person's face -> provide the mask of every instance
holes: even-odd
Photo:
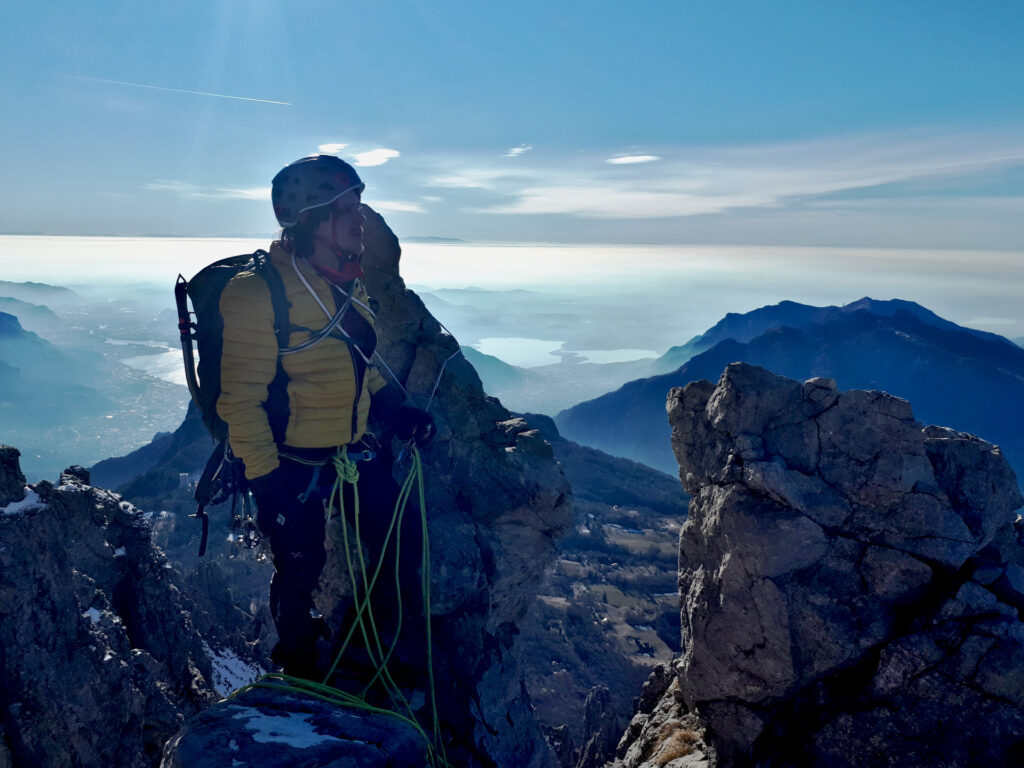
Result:
[[[358,255],[362,250],[363,227],[365,220],[360,208],[360,195],[354,191],[349,191],[333,202],[331,206],[332,216],[320,224],[317,234],[324,239],[335,244],[339,248]]]

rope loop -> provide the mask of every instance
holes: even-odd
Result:
[[[338,505],[342,537],[341,545],[353,593],[356,615],[343,640],[331,667],[320,682],[278,674],[269,674],[229,695],[229,700],[252,688],[265,688],[299,693],[340,706],[393,716],[413,727],[425,739],[430,768],[452,768],[446,757],[438,708],[434,673],[431,617],[430,560],[422,461],[416,445],[411,445],[411,468],[401,487],[376,567],[368,568],[360,543],[359,520],[358,467],[343,448],[332,459],[337,475],[326,510],[328,514]],[[422,527],[422,550],[421,585],[426,625],[425,649],[430,723],[424,725],[419,722],[410,704],[391,675],[387,665],[397,647],[401,633],[403,613],[398,561],[401,556],[401,529],[406,507],[411,496],[416,497],[420,507],[420,523]],[[389,648],[380,636],[374,615],[371,595],[380,576],[386,552],[393,542],[396,555],[393,575],[399,597],[395,638]],[[357,696],[339,690],[328,684],[357,631],[376,671],[372,679]],[[388,709],[368,704],[366,695],[374,684],[382,685],[394,708]],[[353,531],[346,519],[342,486],[345,482],[353,484]]]
[[[339,482],[348,483],[353,485],[357,484],[359,477],[359,473],[357,463],[349,458],[344,448],[337,452],[333,458],[333,462]]]

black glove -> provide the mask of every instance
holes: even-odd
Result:
[[[384,430],[391,429],[400,440],[414,439],[418,445],[423,445],[431,440],[436,430],[433,419],[427,412],[414,407],[404,405],[405,395],[395,387],[389,385],[372,396],[370,414],[372,418],[382,424]]]
[[[400,406],[395,414],[393,422],[396,436],[402,440],[414,439],[417,445],[423,446],[432,439],[435,431],[435,425],[431,416],[425,411],[409,406]]]

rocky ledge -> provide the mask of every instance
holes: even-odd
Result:
[[[1024,555],[1018,482],[998,448],[973,436],[915,422],[908,402],[880,392],[838,391],[834,380],[816,378],[802,384],[739,362],[728,367],[716,386],[702,380],[671,391],[667,404],[681,480],[694,499],[680,537],[680,585],[683,655],[650,683],[661,696],[648,696],[619,746],[617,766],[826,766],[957,767],[1024,764]],[[666,755],[664,744],[685,740]]]
[[[215,676],[207,648],[193,625],[181,594],[181,584],[162,554],[151,544],[147,515],[110,492],[90,486],[88,472],[75,466],[62,473],[58,486],[45,481],[26,488],[15,448],[0,447],[0,488],[6,489],[0,500],[0,766],[122,766],[137,768],[155,765],[164,744],[188,717],[217,698],[209,682]]]

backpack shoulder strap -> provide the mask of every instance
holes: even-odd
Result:
[[[285,287],[279,272],[270,261],[269,254],[260,248],[253,255],[255,272],[263,277],[269,288],[274,315],[274,324],[278,342],[278,347],[282,349],[287,347],[290,337],[291,326],[289,317],[290,303],[287,298]]]
[[[292,328],[289,315],[290,305],[281,275],[271,262],[268,253],[258,249],[252,256],[254,271],[264,279],[270,292],[274,318],[274,326],[279,350],[286,348],[289,342]],[[275,443],[283,445],[290,416],[290,405],[287,392],[289,378],[278,354],[275,377],[268,387],[268,396],[264,405]]]

